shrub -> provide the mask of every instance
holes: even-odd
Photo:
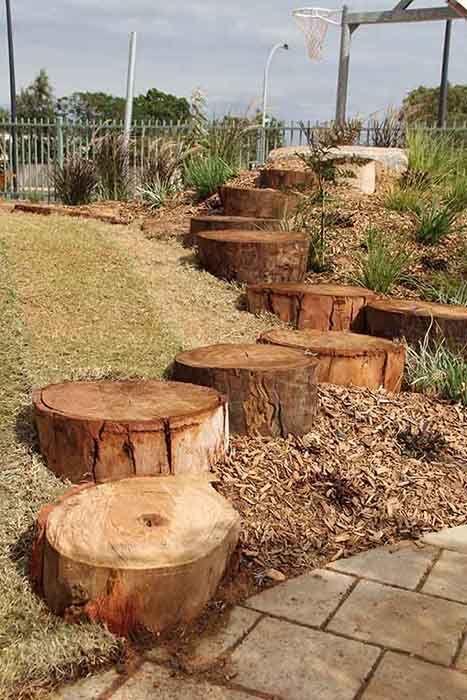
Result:
[[[458,210],[449,202],[441,203],[433,201],[428,204],[421,206],[416,213],[418,222],[418,227],[416,233],[416,238],[418,242],[424,245],[436,245],[448,235],[455,232],[454,230],[458,219]]]
[[[131,184],[129,164],[129,150],[126,145],[124,137],[120,132],[113,131],[109,131],[101,136],[96,135],[93,140],[91,146],[94,160],[99,178],[99,189],[102,198],[113,200],[127,200],[130,195]]]
[[[219,187],[235,175],[235,170],[219,156],[215,155],[200,155],[192,158],[186,162],[185,169],[185,183],[190,187],[194,188],[199,199],[205,199],[215,193]]]
[[[402,242],[389,242],[383,232],[372,227],[367,233],[367,254],[360,260],[359,269],[355,278],[356,283],[366,288],[385,294],[389,293],[398,282],[402,281],[412,260],[412,254]]]
[[[440,303],[449,304],[467,305],[467,281],[456,276],[444,275],[438,275],[433,277],[430,284],[423,285],[423,295],[426,299]]]
[[[95,164],[88,158],[76,154],[68,157],[64,161],[63,165],[55,164],[52,174],[52,181],[56,196],[63,204],[70,205],[81,205],[90,203],[95,195],[98,184],[98,176]]]
[[[414,389],[423,393],[432,394],[467,405],[467,360],[459,354],[456,354],[446,348],[444,342],[430,343],[428,333],[424,340],[415,348],[407,347],[406,369],[408,382]]]
[[[420,204],[423,199],[423,193],[419,190],[411,188],[397,187],[398,186],[390,188],[385,197],[384,202],[385,208],[402,213],[409,212],[415,212],[420,208]]]

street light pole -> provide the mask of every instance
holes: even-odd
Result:
[[[16,122],[17,118],[16,99],[16,85],[15,74],[14,51],[13,35],[12,20],[10,0],[6,0],[6,17],[8,42],[9,64],[10,90],[11,115],[12,129],[11,133],[12,137],[12,155],[11,153],[13,180],[13,191],[17,192],[17,158],[16,135]]]
[[[262,125],[261,148],[259,161],[264,164],[266,156],[266,136],[267,114],[267,107],[269,83],[269,73],[272,60],[276,52],[280,49],[288,50],[289,46],[287,43],[281,42],[273,46],[269,54],[264,71],[263,88],[262,119]]]

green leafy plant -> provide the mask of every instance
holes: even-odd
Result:
[[[52,172],[52,182],[56,196],[61,202],[67,205],[81,205],[90,203],[95,196],[99,180],[97,170],[93,161],[88,158],[78,154],[66,158],[62,165],[58,164],[55,165]]]
[[[441,182],[456,172],[456,151],[449,136],[434,133],[429,130],[420,128],[408,129],[406,138],[408,151],[408,172],[412,178],[417,177],[420,183],[423,179],[428,185]]]
[[[215,193],[217,189],[236,174],[235,170],[218,155],[207,154],[195,156],[187,161],[185,167],[185,183],[190,187],[195,189],[198,199],[203,200]]]
[[[459,213],[461,213],[467,210],[467,175],[462,175],[457,177],[451,187],[446,194],[446,201],[453,210]]]
[[[366,245],[367,253],[359,260],[359,268],[354,281],[361,286],[383,294],[389,293],[398,283],[402,281],[409,267],[413,257],[403,241],[388,241],[387,235],[378,229],[370,228],[367,233]]]
[[[129,149],[121,132],[109,130],[101,136],[97,133],[93,138],[91,146],[94,161],[99,178],[99,188],[101,197],[105,199],[124,201],[129,198],[131,189],[131,181],[129,163]]]
[[[423,245],[436,245],[442,241],[448,235],[455,232],[459,214],[456,208],[449,202],[442,203],[434,200],[429,203],[420,206],[416,212],[417,221],[416,240]]]
[[[384,206],[388,209],[402,213],[409,212],[415,212],[419,210],[421,201],[423,201],[424,194],[419,190],[411,188],[406,188],[398,186],[394,186],[389,189],[386,194],[384,200]]]
[[[408,347],[407,352],[406,364],[407,380],[414,390],[437,396],[467,405],[467,361],[461,354],[457,354],[448,349],[442,341],[434,343],[429,341],[429,333],[416,348]]]
[[[141,177],[141,184],[137,189],[143,200],[148,204],[151,209],[161,208],[166,202],[183,189],[183,167],[192,150],[184,141],[177,141],[161,138],[154,140],[143,164],[143,171]]]
[[[440,274],[434,276],[429,284],[423,285],[423,295],[426,299],[440,303],[447,304],[454,304],[467,306],[467,280],[453,275]]]
[[[397,147],[402,145],[404,138],[404,124],[400,111],[392,108],[388,110],[386,114],[380,119],[374,119],[372,122],[373,129],[372,134],[373,145],[379,147]]]

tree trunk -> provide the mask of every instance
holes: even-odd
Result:
[[[317,361],[317,381],[339,385],[365,387],[375,391],[381,387],[392,392],[400,391],[403,379],[405,360],[405,350],[404,346],[384,339],[342,331],[290,330],[275,329],[261,334],[259,341],[303,350],[312,355]]]
[[[253,217],[231,216],[210,215],[204,216],[192,217],[190,224],[190,232],[184,236],[184,245],[188,247],[193,247],[196,243],[197,234],[203,232],[217,230],[266,230],[271,231],[280,229],[280,220],[276,219],[257,218]]]
[[[342,286],[330,284],[315,285],[303,284],[256,284],[248,287],[247,292],[248,310],[253,313],[270,312],[299,329],[305,329],[364,332],[365,328],[364,309],[369,300],[374,299],[376,295],[371,291],[360,287]]]
[[[223,207],[223,213],[227,216],[237,216],[262,218],[283,219],[284,217],[293,215],[301,198],[296,195],[286,195],[271,189],[249,189],[229,186],[219,187],[219,192]]]
[[[448,305],[415,300],[393,299],[382,299],[369,302],[366,312],[366,317],[368,332],[372,335],[388,338],[405,338],[409,344],[416,345],[424,340],[427,332],[433,340],[444,340],[447,347],[456,350],[463,350],[467,355],[467,307],[458,305]]]
[[[228,417],[226,400],[216,392],[196,386],[154,380],[150,381],[129,381],[71,382],[49,386],[34,392],[33,403],[41,451],[50,469],[57,475],[77,483],[90,480],[99,483],[132,476],[146,476],[209,472],[214,464],[225,456],[228,444]]]
[[[228,396],[230,424],[232,431],[240,434],[286,436],[290,433],[300,435],[309,432],[313,425],[317,407],[316,362],[298,350],[260,345],[222,344],[197,349],[177,355],[174,365],[174,374],[177,379],[216,388]]]
[[[260,171],[260,186],[266,188],[271,188],[277,190],[300,189],[305,189],[316,188],[317,184],[317,179],[315,174],[309,169],[285,169],[267,168]]]
[[[306,234],[263,231],[212,231],[198,234],[197,239],[199,257],[203,267],[211,273],[220,278],[246,283],[262,281],[270,282],[300,281],[306,276],[309,241]]]
[[[53,613],[64,616],[69,622],[86,618],[105,623],[114,634],[123,635],[142,627],[158,634],[182,623],[186,624],[198,616],[215,591],[238,540],[240,518],[228,502],[212,488],[206,480],[184,477],[148,477],[127,479],[101,485],[90,485],[73,490],[54,506],[48,506],[39,514],[36,538],[33,548],[33,574],[37,586]]]

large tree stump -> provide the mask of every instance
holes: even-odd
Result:
[[[384,339],[343,331],[294,330],[275,329],[264,333],[259,338],[260,342],[301,349],[314,357],[317,361],[317,381],[339,385],[364,387],[374,390],[382,387],[388,391],[396,392],[400,391],[403,379],[405,360],[405,346]]]
[[[366,310],[366,316],[368,332],[372,335],[388,338],[405,338],[409,344],[415,345],[424,340],[427,333],[434,340],[444,340],[447,346],[455,350],[464,350],[467,354],[467,307],[458,305],[448,305],[415,300],[397,299],[371,300]]]
[[[184,236],[184,244],[189,247],[196,245],[197,234],[205,231],[222,230],[267,230],[271,231],[280,229],[280,219],[270,219],[250,217],[213,215],[204,216],[192,217],[190,224],[190,232]]]
[[[220,278],[246,283],[250,283],[261,280],[267,282],[301,281],[306,275],[309,244],[308,235],[301,233],[289,233],[278,231],[221,231],[201,232],[197,237],[198,252],[201,264],[210,273]]]
[[[225,455],[228,442],[228,417],[226,400],[215,391],[196,386],[154,380],[150,381],[123,381],[73,382],[48,386],[33,393],[33,404],[41,451],[49,467],[57,476],[64,477],[76,483],[91,480],[99,483],[132,476],[197,473],[210,471],[213,465]]]
[[[309,169],[266,168],[260,171],[260,183],[261,187],[278,190],[299,189],[306,189],[315,188],[317,184],[317,176]]]
[[[224,214],[228,216],[237,216],[263,218],[281,219],[289,215],[293,215],[301,199],[300,195],[284,194],[272,189],[249,189],[230,186],[219,187],[219,192],[223,207]]]
[[[44,508],[39,515],[36,539],[33,549],[32,571],[37,587],[54,613],[70,620],[86,618],[105,623],[114,634],[123,635],[142,627],[158,634],[180,624],[190,622],[198,615],[215,592],[238,540],[240,518],[228,502],[204,480],[186,477],[146,477],[75,488],[55,505]]]
[[[263,345],[221,344],[196,349],[177,355],[174,365],[174,374],[177,379],[213,387],[227,395],[229,400],[229,414],[231,428],[235,433],[286,436],[290,433],[300,435],[308,432],[312,427],[317,406],[316,371],[316,361],[297,350]]]
[[[342,286],[331,284],[312,285],[308,284],[256,284],[248,287],[247,292],[248,309],[253,313],[270,312],[299,329],[332,330],[352,330],[358,332],[364,332],[365,326],[364,308],[370,299],[374,299],[376,295],[371,291],[360,287]]]

